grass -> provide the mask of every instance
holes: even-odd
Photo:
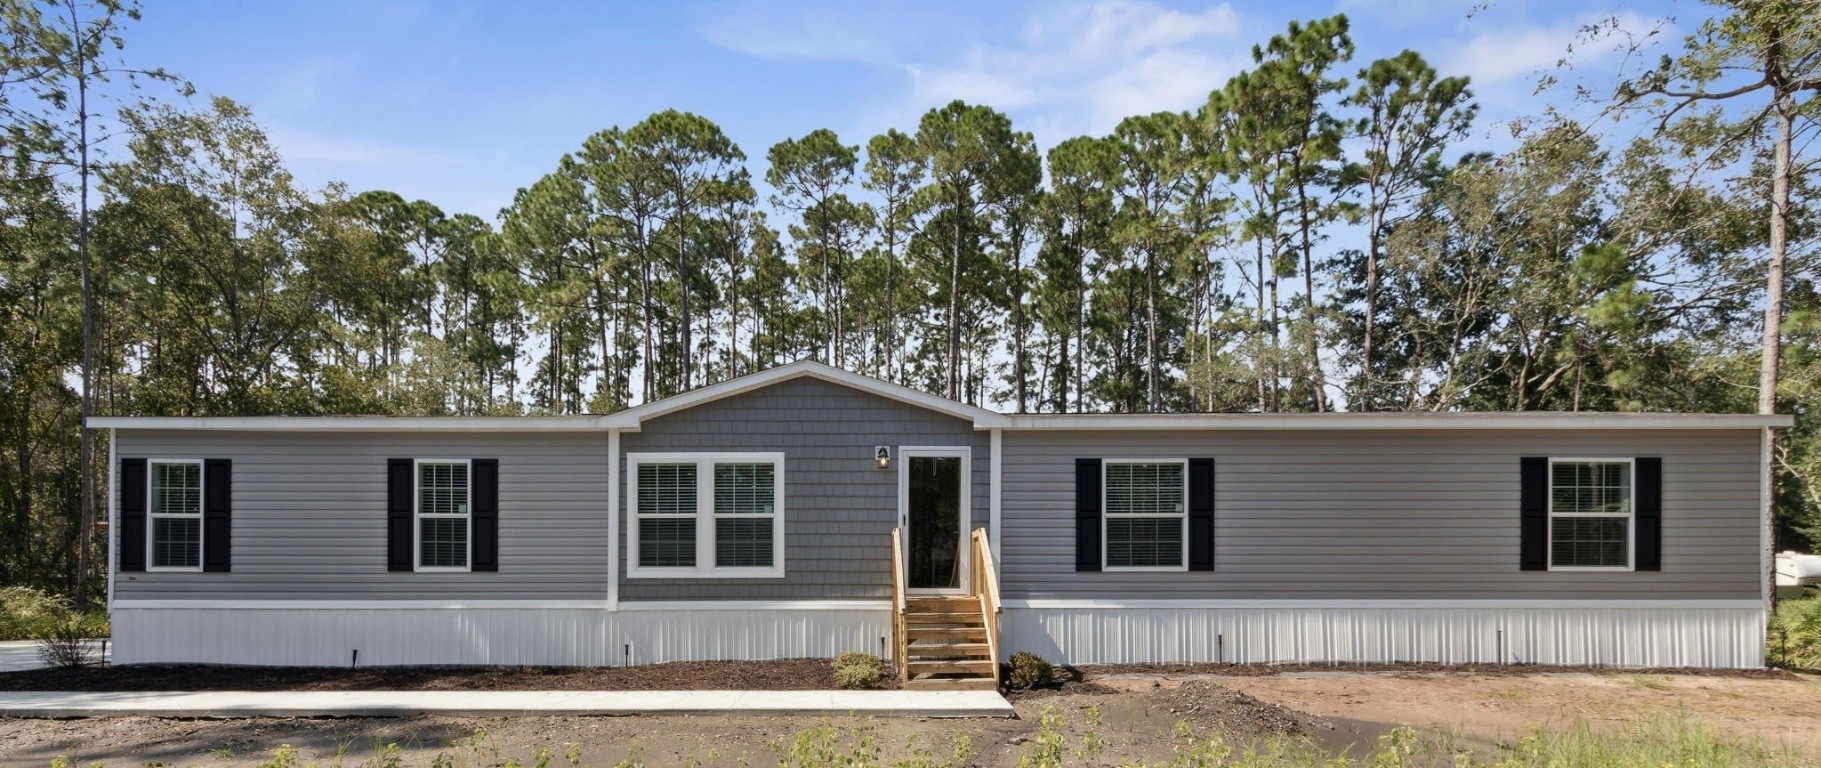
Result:
[[[1047,707],[1039,714],[1039,732],[1022,746],[1016,763],[1022,768],[1115,765],[1137,768],[1414,768],[1436,766],[1459,768],[1795,768],[1802,763],[1792,753],[1737,739],[1682,717],[1665,717],[1607,730],[1582,721],[1560,729],[1538,729],[1486,752],[1458,748],[1448,736],[1426,736],[1406,726],[1385,734],[1363,755],[1334,755],[1305,738],[1283,737],[1236,743],[1218,734],[1202,734],[1186,723],[1177,724],[1171,756],[1159,762],[1144,762],[1110,749],[1096,708],[1076,714],[1084,729],[1072,741],[1063,731],[1071,716]],[[935,741],[916,733],[908,737],[905,758],[887,762],[882,756],[884,750],[870,719],[842,725],[827,721],[769,742],[779,768],[959,768],[978,764],[978,754],[965,734]],[[584,768],[580,744],[563,744],[561,751],[539,747],[527,761],[503,756],[496,740],[482,728],[421,763],[407,763],[398,744],[375,741],[364,759],[341,749],[327,761],[312,761],[288,743],[273,750],[260,768],[407,768],[417,764],[433,768]],[[599,766],[643,768],[646,764],[641,747],[633,743],[622,758]],[[685,766],[724,762],[723,754],[685,756]],[[772,762],[742,752],[734,762],[743,768]],[[51,761],[51,768],[79,768],[61,756]],[[86,768],[106,768],[95,762]]]
[[[1792,668],[1821,669],[1821,597],[1804,598],[1780,601],[1769,623],[1768,642],[1768,660],[1772,665]]]
[[[1666,691],[1673,689],[1673,684],[1659,677],[1644,675],[1632,675],[1624,679],[1625,684],[1630,687],[1643,690]]]

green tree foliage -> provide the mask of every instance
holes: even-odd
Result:
[[[1476,113],[1465,77],[1442,78],[1417,52],[1406,50],[1393,57],[1376,61],[1358,72],[1358,88],[1347,97],[1345,105],[1365,112],[1351,125],[1351,132],[1365,142],[1359,158],[1346,164],[1341,184],[1357,191],[1358,216],[1365,228],[1365,250],[1349,249],[1348,282],[1361,286],[1356,290],[1340,290],[1342,301],[1358,300],[1357,319],[1348,325],[1358,327],[1356,377],[1349,388],[1348,406],[1355,410],[1373,410],[1386,400],[1374,338],[1384,308],[1379,298],[1385,238],[1410,215],[1415,200],[1435,186],[1445,171],[1444,151],[1449,143],[1466,136]]]
[[[1777,446],[1779,534],[1791,549],[1821,545],[1821,435],[1809,413],[1821,375],[1821,294],[1811,282],[1815,222],[1812,150],[1815,15],[1790,2],[1725,5],[1669,59],[1618,86],[1614,115],[1648,108],[1654,135],[1606,133],[1548,112],[1514,123],[1518,147],[1495,157],[1459,151],[1477,116],[1468,81],[1439,72],[1414,51],[1355,65],[1345,16],[1295,23],[1254,50],[1253,61],[1192,111],[1130,116],[1104,135],[1070,137],[1047,149],[992,106],[951,102],[856,146],[823,128],[778,142],[754,162],[708,117],[672,110],[585,137],[490,220],[379,190],[301,188],[246,109],[230,101],[136,104],[114,116],[132,137],[98,168],[100,205],[93,219],[93,394],[98,412],[130,414],[488,414],[608,412],[809,356],[962,401],[1021,411],[1610,410],[1749,411],[1764,367],[1762,319],[1772,321],[1782,406],[1800,420]],[[65,591],[83,570],[81,517],[82,185],[66,183],[78,160],[67,27],[109,44],[134,9],[110,3],[77,6],[101,27],[63,21],[67,2],[0,0],[0,343],[0,578]]]
[[[791,238],[799,244],[796,255],[801,285],[814,298],[816,357],[838,367],[846,367],[859,358],[860,345],[850,338],[862,329],[854,326],[849,300],[858,256],[872,213],[866,205],[852,201],[844,191],[852,185],[858,161],[858,147],[843,145],[833,131],[818,128],[801,139],[788,139],[771,147],[766,182],[778,191],[772,203],[800,215],[800,223],[790,227]]]

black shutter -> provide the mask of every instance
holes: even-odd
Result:
[[[388,459],[387,522],[388,543],[387,550],[388,570],[395,572],[409,572],[414,570],[413,545],[413,508],[415,493],[414,461],[410,459]]]
[[[147,460],[142,458],[120,459],[118,472],[119,510],[119,524],[117,557],[118,570],[124,572],[141,572],[146,570],[147,500],[148,491]]]
[[[1527,571],[1547,570],[1548,536],[1548,513],[1549,463],[1547,457],[1522,457],[1521,464],[1520,534],[1521,538],[1520,569]]]
[[[1634,569],[1640,571],[1659,571],[1661,567],[1661,459],[1657,457],[1641,457],[1636,459],[1634,499],[1635,517],[1635,540]]]
[[[1100,571],[1102,567],[1102,476],[1100,459],[1076,459],[1076,571]]]
[[[231,461],[227,459],[206,459],[204,463],[203,558],[203,571],[208,572],[230,572],[232,550],[231,516],[232,496]]]
[[[493,572],[498,571],[498,459],[472,459],[472,476],[471,523],[473,527],[471,541],[471,571]]]
[[[1188,512],[1189,558],[1188,569],[1192,571],[1214,571],[1214,458],[1195,458],[1188,461]]]

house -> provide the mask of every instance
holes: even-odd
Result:
[[[798,362],[602,417],[97,417],[112,436],[110,595],[116,663],[187,662],[264,665],[623,665],[681,660],[828,657],[851,649],[910,659],[917,678],[983,677],[1013,651],[1030,650],[1058,662],[1416,662],[1761,667],[1769,583],[1763,436],[1792,422],[1784,416],[1584,413],[1134,414],[1006,415],[810,362]]]

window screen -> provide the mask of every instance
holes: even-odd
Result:
[[[151,565],[158,568],[200,568],[202,528],[202,468],[200,462],[152,462],[150,475]]]
[[[467,462],[425,463],[418,464],[418,504],[419,568],[464,568],[468,566],[469,538],[469,468]]]
[[[773,525],[775,468],[771,462],[759,463],[717,463],[714,469],[716,567],[770,567],[774,564]]]
[[[783,479],[782,454],[754,453],[722,454],[628,454],[628,471],[634,486],[628,497],[635,519],[628,529],[634,540],[629,545],[631,576],[640,576],[636,569],[664,569],[651,576],[712,578],[721,575],[735,577],[783,575],[778,549],[785,532],[780,499]]]
[[[1550,503],[1551,507],[1551,567],[1630,567],[1630,533],[1632,506],[1632,465],[1628,462],[1553,462],[1551,469]]]
[[[696,481],[697,467],[693,464],[642,464],[638,466],[638,514],[680,514],[693,515],[697,513]]]
[[[1106,462],[1105,470],[1106,565],[1112,568],[1179,568],[1183,566],[1184,527],[1186,523],[1184,465],[1180,463],[1138,463]]]

